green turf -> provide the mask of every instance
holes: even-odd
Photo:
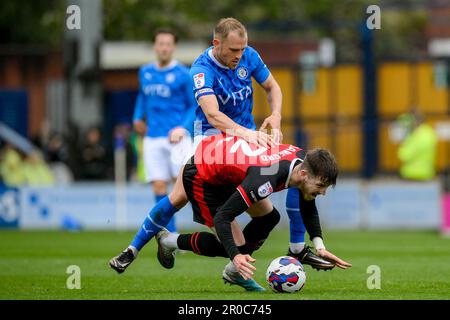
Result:
[[[234,300],[245,299],[283,299],[333,299],[450,299],[450,239],[445,239],[435,232],[362,232],[332,231],[326,232],[326,245],[330,251],[353,264],[352,268],[346,271],[338,269],[326,272],[317,272],[306,265],[307,279],[305,287],[297,294],[276,294],[269,291],[262,293],[248,293],[239,287],[226,285],[221,281],[221,272],[227,259],[200,257],[190,253],[178,254],[174,270],[166,270],[159,265],[155,257],[155,241],[150,242],[126,272],[120,275],[108,267],[108,260],[126,246],[135,234],[130,232],[83,232],[79,233],[51,232],[0,231],[0,299],[169,299],[186,300],[209,299]],[[266,267],[272,259],[285,253],[287,248],[288,231],[274,231],[261,250],[254,254],[257,269],[255,279],[266,287],[264,278]],[[67,290],[66,282],[69,275],[66,271],[69,265],[78,265],[81,270],[81,289]],[[367,285],[367,267],[374,264],[381,268],[381,289],[368,290]]]

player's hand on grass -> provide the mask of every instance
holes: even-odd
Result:
[[[330,252],[325,249],[318,249],[317,251],[317,255],[332,263],[333,263],[340,268],[345,269],[352,267],[353,266],[349,263],[339,258]]]
[[[186,136],[186,129],[182,127],[176,127],[169,132],[169,139],[170,143],[176,143],[180,142],[183,137]]]
[[[249,255],[245,255],[239,254],[233,258],[233,263],[235,266],[240,275],[246,280],[250,279],[253,275],[253,271],[257,268],[251,264],[255,262],[256,260]]]

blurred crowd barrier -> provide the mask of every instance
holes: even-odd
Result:
[[[76,183],[69,186],[8,188],[4,187],[0,190],[0,228],[5,227],[25,229],[102,230],[136,230],[155,203],[150,187],[137,184],[130,184],[119,188],[112,183],[90,184]],[[450,199],[441,193],[441,187],[439,181],[419,182],[406,182],[398,180],[384,179],[367,181],[356,179],[341,179],[335,188],[330,188],[325,197],[318,197],[317,201],[323,227],[329,229],[422,229],[437,230],[446,228],[449,220]],[[200,225],[192,221],[192,212],[189,204],[177,214],[177,228],[182,229],[198,229]],[[280,212],[285,212],[285,191],[271,195],[271,199]],[[283,213],[279,228],[288,228],[288,217]],[[250,219],[244,214],[237,219],[241,223],[247,223]]]

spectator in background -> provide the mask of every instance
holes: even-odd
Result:
[[[45,146],[46,160],[49,162],[62,162],[67,164],[69,158],[67,145],[65,143],[64,138],[60,133],[56,132],[52,132],[49,137],[48,141]]]
[[[0,172],[4,184],[10,187],[20,187],[25,185],[32,186],[49,186],[54,184],[55,180],[52,172],[40,153],[39,151],[34,150],[25,156],[15,149],[11,145],[7,145],[3,152],[2,160],[0,163]]]
[[[55,178],[50,168],[44,160],[40,152],[36,151],[36,150],[27,155],[23,163],[23,171],[25,179],[25,183],[30,186],[50,186],[55,184]]]
[[[435,169],[435,165],[437,145],[437,136],[432,126],[424,122],[424,118],[417,113],[412,113],[408,114],[402,114],[397,118],[398,123],[406,132],[405,138],[401,143],[398,150],[398,157],[401,161],[400,176],[405,179],[412,180],[425,181],[434,178],[436,173]]]
[[[23,163],[21,155],[12,145],[6,144],[3,150],[1,159],[0,164],[0,172],[4,184],[10,187],[19,187],[25,183],[25,177],[23,169]]]
[[[85,138],[83,144],[81,148],[81,169],[82,173],[81,178],[84,180],[102,180],[106,178],[107,161],[106,156],[106,150],[104,146],[101,141],[101,134],[100,129],[96,127],[91,127],[86,133]]]
[[[69,167],[69,151],[63,135],[57,132],[54,132],[49,135],[49,139],[45,147],[46,159],[55,177],[56,184],[68,184],[74,181],[73,173]]]

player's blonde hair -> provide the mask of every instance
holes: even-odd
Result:
[[[239,36],[243,38],[247,36],[247,31],[245,27],[241,22],[234,18],[230,17],[226,18],[224,18],[220,20],[214,29],[214,38],[216,38],[220,40],[225,39],[226,39],[230,32],[237,31],[239,35]]]

